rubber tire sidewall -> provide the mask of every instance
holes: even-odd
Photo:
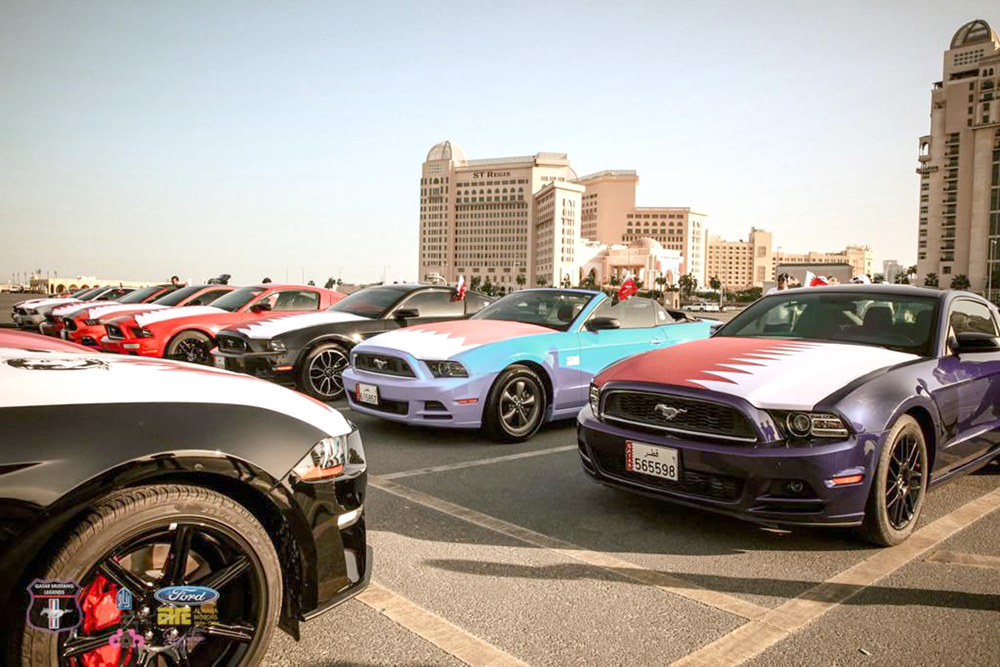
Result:
[[[345,370],[350,367],[350,351],[342,345],[337,343],[321,343],[309,350],[303,357],[298,376],[298,385],[300,391],[322,402],[326,402],[338,400],[344,397],[346,390],[342,388],[340,395],[332,397],[325,396],[317,392],[313,391],[312,384],[308,376],[309,365],[315,357],[323,351],[334,348],[340,351],[348,361],[348,365]],[[343,388],[343,380],[341,379],[342,386]]]
[[[484,409],[482,422],[485,435],[494,441],[510,443],[524,442],[533,437],[541,427],[546,420],[548,405],[548,398],[545,383],[537,372],[525,365],[515,364],[502,371],[491,387]],[[541,395],[540,416],[534,428],[522,435],[516,436],[508,433],[500,423],[499,406],[503,390],[513,379],[524,376],[530,379],[538,385]]]
[[[928,485],[930,476],[929,461],[926,439],[918,422],[910,415],[903,415],[893,425],[885,439],[867,501],[861,533],[865,539],[880,546],[894,546],[905,541],[914,530],[920,518],[927,495]],[[911,429],[919,444],[923,474],[921,494],[914,516],[903,530],[896,530],[888,521],[885,497],[889,462],[895,443],[904,432]]]
[[[39,578],[80,580],[96,563],[98,559],[114,547],[158,524],[162,525],[164,519],[198,519],[237,532],[250,547],[262,566],[267,592],[264,621],[258,628],[249,660],[240,665],[259,665],[276,629],[282,604],[282,571],[274,546],[264,529],[248,510],[231,499],[209,489],[177,485],[154,485],[129,489],[112,494],[94,505],[94,511],[85,518],[56,553],[46,571]],[[59,665],[57,651],[59,635],[32,629],[22,619],[21,652],[23,667],[47,667]]]
[[[180,361],[187,363],[198,363],[196,362],[190,362],[186,359],[176,359],[175,356],[178,345],[185,340],[196,339],[204,341],[207,345],[209,349],[213,346],[212,338],[203,332],[192,330],[188,330],[177,334],[168,344],[164,353],[164,358]],[[211,358],[209,354],[209,361],[202,365],[211,365]]]

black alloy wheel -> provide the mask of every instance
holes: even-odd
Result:
[[[212,365],[212,358],[210,352],[213,343],[208,336],[200,332],[188,331],[178,335],[169,343],[166,358],[203,365]]]
[[[75,580],[82,588],[83,623],[71,631],[57,634],[43,633],[26,626],[22,640],[23,664],[76,667],[110,662],[122,666],[221,666],[258,664],[273,634],[281,604],[281,575],[277,555],[264,529],[245,508],[219,493],[195,487],[166,485],[135,488],[112,496],[78,527],[44,578]],[[219,592],[216,603],[175,608],[154,598],[156,591],[169,586],[203,586]],[[131,594],[131,609],[116,611],[116,597],[123,588]]]
[[[881,546],[892,546],[903,542],[913,531],[919,519],[925,499],[929,478],[929,458],[925,437],[920,426],[912,416],[904,415],[892,427],[886,437],[871,484],[862,531],[865,538]]]
[[[304,360],[303,368],[300,374],[300,383],[305,393],[322,401],[331,401],[341,398],[344,393],[342,374],[349,366],[349,354],[342,346],[335,344],[322,344],[311,350]]]
[[[492,439],[509,442],[520,442],[528,439],[535,434],[544,420],[547,404],[545,385],[538,373],[525,365],[513,365],[500,375],[494,384],[484,410],[483,424],[487,433]]]

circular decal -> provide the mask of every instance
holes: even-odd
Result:
[[[62,371],[83,370],[97,368],[108,368],[108,363],[97,359],[80,357],[82,358],[16,358],[4,360],[6,364],[12,367],[25,370]]]

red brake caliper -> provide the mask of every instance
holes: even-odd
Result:
[[[83,592],[81,599],[81,606],[83,613],[83,621],[80,630],[81,634],[88,635],[114,625],[120,621],[121,613],[114,601],[119,588],[101,575],[97,575],[92,582]],[[108,645],[82,655],[79,662],[85,667],[117,667],[121,648]]]

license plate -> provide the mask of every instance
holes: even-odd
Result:
[[[377,406],[379,405],[379,400],[378,387],[374,385],[359,383],[356,386],[355,394],[357,402]]]
[[[679,472],[678,451],[672,448],[652,445],[627,440],[625,455],[626,470],[675,481],[679,481]]]
[[[213,356],[214,367],[225,370],[226,368],[226,361],[224,357],[218,356]]]

